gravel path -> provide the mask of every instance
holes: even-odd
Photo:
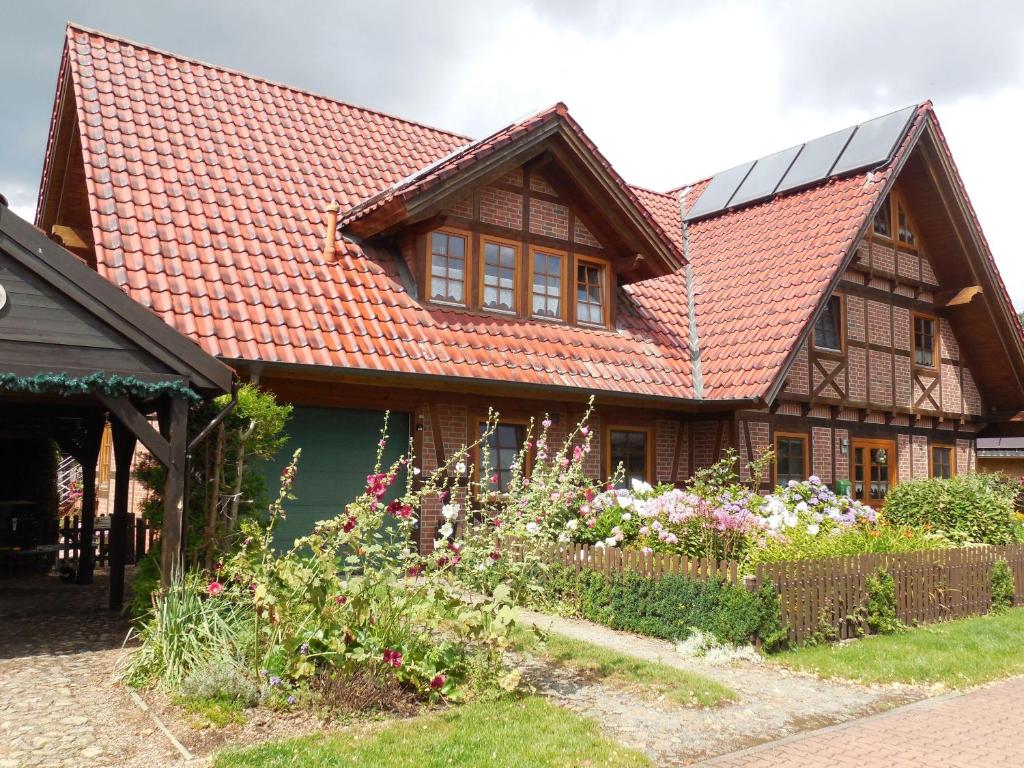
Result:
[[[645,751],[659,765],[681,765],[785,737],[795,733],[864,716],[924,697],[926,690],[897,685],[868,687],[822,680],[769,666],[740,662],[721,666],[679,656],[672,643],[616,631],[588,622],[524,611],[521,619],[540,628],[641,658],[693,672],[731,687],[741,697],[737,703],[710,709],[678,708],[664,702],[652,702],[606,686],[575,680],[566,672],[535,667],[528,670],[527,676],[541,691],[601,723],[608,734],[623,743]]]

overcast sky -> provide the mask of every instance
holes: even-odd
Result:
[[[670,0],[589,0],[372,2],[284,2],[280,0],[145,2],[138,0],[36,0],[5,4],[0,23],[0,189],[23,216],[33,213],[65,23],[70,20],[161,48],[479,137],[529,112],[561,99],[627,181],[656,189],[668,189],[855,122],[928,98],[932,99],[1017,309],[1024,309],[1024,251],[1018,231],[1024,162],[1020,136],[1024,120],[1024,2],[927,0],[725,2]]]

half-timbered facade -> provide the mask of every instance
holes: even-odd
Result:
[[[71,26],[59,79],[36,220],[110,280],[240,372],[297,406],[290,450],[301,444],[310,458],[300,475],[295,530],[330,512],[360,485],[383,412],[390,410],[392,432],[411,438],[421,467],[428,471],[477,436],[489,407],[501,412],[501,424],[489,447],[499,483],[530,419],[550,414],[557,436],[595,400],[590,471],[602,476],[621,463],[631,477],[680,484],[733,448],[746,460],[771,447],[778,457],[764,484],[816,474],[828,482],[849,481],[858,497],[877,504],[889,485],[904,478],[971,470],[977,433],[1008,421],[1024,406],[1024,346],[1020,329],[929,102],[912,108],[891,152],[880,160],[696,217],[702,195],[716,186],[713,178],[660,193],[627,184],[560,103],[478,141]],[[421,540],[428,547],[437,524],[436,509],[422,514]]]

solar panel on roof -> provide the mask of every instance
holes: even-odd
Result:
[[[754,160],[744,164],[716,174],[685,217],[689,219],[717,212],[726,206],[753,166]]]
[[[833,170],[832,174],[839,174],[884,163],[891,155],[916,110],[916,106],[912,106],[865,122],[859,125],[855,134],[840,157]]]
[[[780,193],[808,185],[828,177],[837,159],[856,129],[855,127],[850,127],[805,143],[802,151],[776,189]]]
[[[798,145],[759,159],[731,199],[727,205],[733,206],[771,196],[802,149],[804,145]]]

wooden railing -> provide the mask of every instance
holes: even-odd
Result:
[[[126,546],[126,564],[134,564],[147,552],[158,537],[158,532],[150,528],[144,519],[129,515],[127,523]],[[80,555],[81,524],[79,516],[65,516],[61,522],[58,535],[58,565],[69,565],[76,564]],[[96,520],[96,526],[93,538],[95,565],[100,567],[109,565],[110,547],[110,517],[100,516]]]
[[[839,639],[854,638],[867,630],[863,609],[868,599],[867,580],[882,569],[894,578],[898,616],[906,625],[924,624],[989,612],[991,605],[991,575],[995,561],[1006,560],[1015,579],[1015,604],[1024,604],[1024,545],[978,546],[892,554],[873,554],[759,564],[746,570],[737,562],[689,558],[674,554],[577,545],[556,545],[549,550],[547,560],[578,570],[586,568],[612,574],[630,570],[653,578],[672,573],[705,580],[715,578],[753,590],[770,581],[780,596],[781,619],[793,643],[802,643],[816,635],[833,633]]]

